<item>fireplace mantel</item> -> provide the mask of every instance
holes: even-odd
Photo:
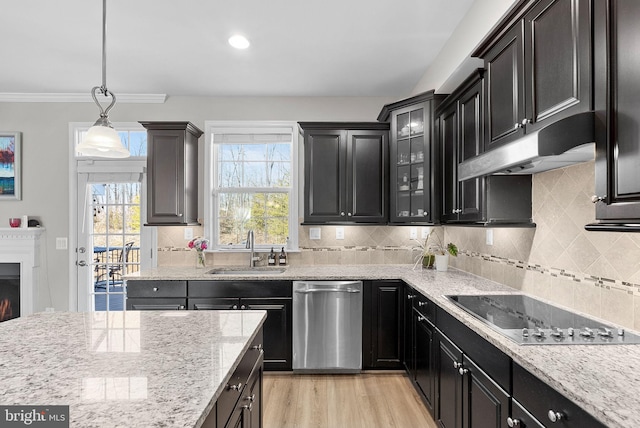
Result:
[[[40,239],[45,230],[44,228],[0,228],[0,263],[20,263],[20,316],[30,315],[36,311],[36,295],[38,288],[38,282],[41,262],[40,251]]]

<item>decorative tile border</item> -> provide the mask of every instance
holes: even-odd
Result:
[[[483,254],[471,251],[461,250],[459,254],[467,257],[479,259],[484,262],[495,263],[501,264],[534,272],[556,278],[561,278],[573,281],[579,283],[589,283],[605,289],[614,289],[636,295],[640,296],[640,284],[617,280],[604,277],[599,277],[583,273],[572,272],[565,269],[550,267],[546,267],[536,264],[529,264],[528,262],[500,257],[488,254]]]

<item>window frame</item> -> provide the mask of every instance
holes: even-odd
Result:
[[[204,189],[203,193],[204,205],[204,235],[209,239],[210,245],[209,252],[247,252],[243,245],[221,246],[216,243],[219,232],[219,225],[217,217],[218,209],[217,176],[218,156],[214,141],[214,134],[229,134],[284,133],[291,134],[291,186],[288,192],[283,192],[279,188],[272,193],[289,193],[289,213],[288,217],[289,231],[288,245],[285,249],[289,252],[298,251],[298,226],[299,166],[298,147],[299,135],[296,122],[286,121],[205,121]],[[255,250],[268,250],[276,244],[255,244]],[[263,192],[265,188],[240,188],[249,191]]]

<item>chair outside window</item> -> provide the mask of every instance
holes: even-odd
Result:
[[[112,285],[122,285],[123,283],[122,275],[127,273],[126,266],[129,260],[129,254],[134,243],[135,242],[127,242],[120,253],[118,258],[118,262],[109,266],[108,273],[108,282]]]

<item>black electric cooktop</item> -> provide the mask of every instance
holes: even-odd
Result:
[[[640,344],[640,336],[598,321],[524,295],[514,294],[508,295],[451,295],[446,297],[461,308],[487,324],[491,328],[512,340],[522,345],[547,344]]]

